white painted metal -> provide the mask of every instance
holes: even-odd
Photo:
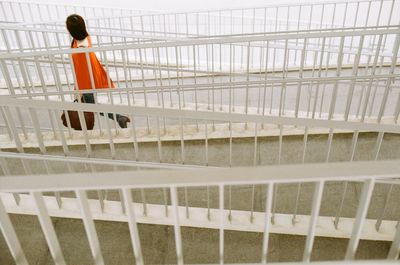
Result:
[[[23,251],[20,243],[5,208],[1,199],[0,200],[0,225],[1,231],[6,241],[12,255],[17,265],[27,265],[29,264]]]
[[[86,191],[82,190],[75,191],[82,213],[82,217],[86,232],[91,250],[92,254],[95,264],[103,265],[104,261],[99,242],[94,222],[92,218],[91,209],[90,209],[87,196]]]
[[[181,102],[171,101],[166,105],[164,101],[164,89],[176,90],[179,97],[183,98],[184,108],[189,106],[185,99],[185,94],[194,95],[194,99],[191,103],[198,110],[200,105],[198,96],[200,89],[214,95],[217,89],[221,91],[220,99],[221,103],[229,86],[229,96],[232,91],[238,93],[246,92],[247,97],[232,105],[237,105],[236,109],[245,110],[240,112],[248,113],[250,107],[256,107],[255,105],[249,106],[249,93],[255,90],[260,90],[260,86],[268,87],[272,90],[284,86],[283,92],[292,86],[297,87],[297,97],[296,102],[300,102],[300,91],[306,87],[317,83],[326,86],[334,85],[334,91],[338,91],[338,84],[349,82],[352,90],[355,83],[357,87],[374,82],[385,87],[384,98],[388,98],[390,94],[397,98],[398,91],[391,89],[397,86],[397,75],[394,69],[397,60],[396,47],[379,47],[383,52],[379,55],[381,59],[380,68],[387,69],[383,66],[390,63],[391,67],[388,73],[380,72],[379,74],[353,75],[346,74],[344,64],[337,71],[336,77],[303,77],[295,78],[286,76],[280,77],[275,75],[269,79],[259,81],[254,79],[261,76],[248,67],[257,63],[254,58],[260,53],[295,54],[293,49],[286,44],[273,48],[269,45],[269,50],[259,44],[267,41],[275,43],[293,41],[315,39],[319,40],[328,38],[342,41],[338,53],[335,46],[329,48],[317,46],[312,52],[317,53],[320,48],[330,56],[326,56],[327,68],[335,66],[328,63],[330,57],[336,57],[342,64],[340,58],[347,54],[352,58],[351,54],[360,54],[355,58],[365,62],[353,65],[353,72],[364,66],[370,56],[379,54],[366,49],[361,53],[360,45],[357,51],[352,51],[344,46],[344,40],[359,38],[365,40],[374,41],[375,37],[384,35],[385,39],[394,38],[398,33],[398,29],[371,29],[367,30],[337,31],[282,34],[275,34],[264,36],[253,36],[227,37],[223,38],[186,40],[171,42],[162,42],[101,47],[89,49],[82,49],[83,52],[96,51],[100,52],[123,53],[131,54],[131,58],[139,52],[140,62],[139,66],[136,62],[123,63],[118,65],[115,57],[108,60],[114,64],[112,71],[117,79],[118,83],[125,83],[117,91],[125,93],[124,102],[130,103],[130,93],[134,88],[135,94],[140,93],[145,103],[145,107],[149,105],[149,98],[157,97],[158,104],[161,90],[162,105],[164,109],[168,105],[175,109]],[[67,76],[63,76],[59,73],[49,79],[57,85],[57,91],[50,91],[47,87],[46,92],[36,88],[33,80],[41,80],[41,76],[35,76],[35,71],[22,71],[14,70],[10,72],[8,68],[17,62],[22,61],[21,67],[29,64],[30,57],[39,58],[44,63],[32,65],[33,69],[50,74],[46,66],[49,62],[55,71],[58,67],[70,67],[73,78],[73,65],[58,64],[53,58],[62,57],[68,54],[79,52],[71,50],[62,51],[30,52],[15,54],[1,54],[2,64],[2,73],[6,80],[9,91],[19,90],[22,95],[29,93],[33,97],[48,97],[52,96],[51,101],[59,97],[56,96],[71,98],[74,94],[71,88],[65,89],[60,80],[75,79]],[[195,86],[188,84],[183,87],[180,83],[166,87],[161,81],[151,87],[147,83],[153,80],[161,80],[168,71],[168,77],[171,81],[171,67],[160,70],[164,60],[179,62],[178,54],[168,53],[169,56],[178,56],[174,58],[165,58],[159,53],[151,54],[147,51],[162,48],[168,50],[175,46],[191,49],[198,52],[193,54],[187,53],[187,66],[182,66],[174,70],[178,76],[184,73],[188,77],[199,79],[200,72],[203,77],[212,77],[213,82],[200,84],[196,82]],[[237,62],[227,61],[222,54],[226,50],[225,46],[238,45],[246,42],[248,52],[236,55],[238,57],[248,56],[246,66]],[[328,118],[337,117],[348,119],[350,110],[352,117],[358,117],[350,109],[350,94],[349,94],[347,107],[341,106],[339,111],[336,103],[338,94],[334,93],[330,100],[330,109]],[[218,60],[217,56],[196,59],[196,57],[202,57],[203,51],[214,50],[216,45],[220,45],[220,70],[210,72],[208,67],[210,59],[212,63]],[[392,104],[388,107],[387,100],[382,100],[380,105],[376,106],[375,99],[370,102],[372,112],[379,111],[378,119],[390,112],[397,107]],[[292,106],[288,106],[287,102],[286,92],[279,97],[279,115],[292,116]],[[295,71],[297,62],[294,56],[286,56],[286,62],[279,71],[291,69]],[[137,73],[137,80],[120,80],[118,72],[126,72],[127,68]],[[233,76],[239,78],[246,77],[246,81],[215,82],[215,76],[229,76]],[[307,61],[306,56],[300,58],[303,68],[307,66],[311,69],[315,69],[315,60]],[[222,62],[232,69],[236,63],[235,72],[223,70]],[[24,79],[24,89],[19,81],[19,71],[22,76],[30,77]],[[114,92],[112,97],[123,95],[111,90],[104,91],[95,94]],[[267,64],[274,64],[281,59],[275,57]],[[271,112],[277,99],[271,98]],[[295,111],[298,115],[299,103],[296,103]],[[322,92],[321,99],[321,107],[325,96]],[[194,48],[208,46],[205,50]],[[381,83],[386,78],[391,82]],[[215,99],[211,108],[215,110]],[[46,62],[48,55],[53,59]],[[346,63],[354,64],[354,59]],[[263,107],[267,103],[264,96]],[[222,102],[220,108],[225,111]],[[326,114],[320,110],[320,116]],[[320,45],[318,40],[314,45]],[[306,111],[302,106],[302,112]],[[201,67],[205,70],[200,71]],[[262,73],[261,77],[266,74]],[[315,102],[320,99],[316,98]],[[205,63],[203,59],[207,59]],[[308,100],[309,104],[311,96]]]
[[[317,223],[317,217],[318,219],[321,204],[323,191],[324,187],[324,181],[320,181],[316,183],[313,200],[312,211],[309,226],[309,232],[307,236],[306,243],[303,256],[303,262],[310,262],[311,255],[313,247],[314,240],[316,227]]]
[[[120,160],[113,160],[97,158],[92,158],[67,156],[47,155],[42,155],[23,153],[4,152],[0,152],[0,157],[5,158],[23,159],[30,161],[30,160],[49,161],[49,162],[54,161],[69,163],[90,164],[121,166],[140,168],[164,168],[177,169],[182,168],[191,169],[202,168],[205,166],[187,165],[177,164],[161,163],[163,164],[157,163],[147,162]],[[10,173],[4,172],[6,176],[7,175],[11,175]]]
[[[269,240],[269,235],[271,228],[271,223],[270,225],[271,219],[272,202],[273,194],[273,182],[272,182],[267,186],[266,207],[265,211],[264,228],[262,252],[261,263],[265,264],[267,260],[267,256]]]
[[[177,188],[176,186],[172,186],[171,188],[170,186],[170,192],[172,207],[174,218],[174,227],[175,245],[177,260],[177,264],[180,265],[184,264],[183,255],[182,243],[181,230],[180,222],[179,221],[180,219],[178,207],[178,201]]]
[[[143,265],[143,257],[142,253],[141,246],[138,229],[137,226],[136,216],[134,207],[132,205],[132,199],[131,190],[129,189],[124,189],[122,190],[127,212],[130,234],[132,242],[136,264],[141,265]]]
[[[390,194],[386,198],[383,212],[377,220],[365,219],[375,182],[397,185],[400,174],[399,161],[390,161],[338,164],[222,169],[186,165],[188,155],[186,140],[204,139],[204,166],[210,166],[209,139],[229,138],[229,166],[233,166],[234,142],[235,137],[253,137],[252,166],[258,166],[259,138],[265,136],[279,136],[278,164],[283,163],[284,136],[293,133],[304,135],[301,163],[306,163],[308,134],[328,133],[326,163],[330,160],[334,133],[345,132],[354,134],[349,159],[354,160],[359,136],[365,132],[378,133],[373,158],[377,159],[386,134],[400,134],[398,119],[400,107],[399,58],[400,30],[398,26],[400,0],[356,0],[269,6],[257,8],[137,15],[132,10],[120,11],[110,10],[112,16],[104,9],[92,9],[94,14],[85,13],[94,43],[94,48],[70,49],[70,39],[61,22],[1,25],[0,62],[1,116],[4,128],[0,137],[0,148],[15,148],[20,154],[0,152],[0,158],[21,159],[27,178],[0,177],[0,208],[3,200],[6,212],[38,215],[52,255],[57,264],[65,263],[49,216],[83,219],[95,263],[104,264],[93,219],[128,222],[136,264],[144,264],[137,223],[174,225],[177,262],[184,265],[181,226],[219,229],[219,263],[224,264],[224,230],[264,232],[261,262],[267,263],[269,233],[307,235],[303,258],[304,263],[310,261],[315,235],[350,239],[345,259],[353,259],[360,239],[393,241],[388,259],[398,259],[400,241],[399,228],[394,220],[384,220]],[[96,104],[71,103],[79,94],[71,54],[96,52],[106,69],[109,88],[113,79],[118,89],[94,90],[94,79],[90,62],[88,68]],[[346,187],[337,216],[319,216],[324,186],[331,181],[342,181],[347,188],[348,181],[366,182],[355,219],[342,217],[341,213]],[[297,185],[296,206],[292,214],[276,212],[278,184],[292,183]],[[52,175],[48,161],[72,163],[88,163],[93,174],[78,174]],[[251,185],[251,204],[246,212],[232,209],[233,188],[239,185]],[[20,8],[33,5],[1,1],[0,10],[8,21],[27,21],[30,16]],[[316,183],[311,216],[299,215],[298,203],[302,189],[307,182]],[[21,249],[6,214],[0,209],[0,223],[16,261]],[[95,173],[94,165],[99,164],[180,170]],[[172,140],[180,141],[181,161],[175,164],[163,163],[163,143]],[[66,110],[78,110],[83,132],[76,132],[61,125],[59,115]],[[157,141],[158,163],[139,161],[139,142]],[[133,121],[129,129],[120,129],[100,119],[100,113],[124,113]],[[207,208],[189,206],[190,187],[207,188]],[[264,212],[254,211],[256,185],[268,185]],[[115,160],[118,154],[117,143],[133,143],[134,153],[132,160]],[[160,188],[165,204],[150,204],[146,199],[145,188]],[[92,144],[109,144],[111,159],[93,158]],[[34,176],[28,160],[44,160],[48,176]],[[96,130],[88,131],[83,121],[83,111],[95,112]],[[85,145],[88,158],[70,156],[70,145]],[[210,188],[218,187],[218,209],[210,208]],[[103,194],[103,190],[119,190],[120,201],[108,201]],[[47,155],[49,146],[62,146],[65,157]],[[75,190],[79,198],[63,198],[58,191]],[[131,189],[140,191],[141,203],[133,203]],[[29,147],[39,148],[41,154],[36,156],[23,153]],[[87,199],[86,190],[97,190],[98,199]],[[184,190],[184,206],[179,206],[178,189]],[[61,13],[56,5],[54,11],[61,17],[71,11],[66,6]],[[57,192],[56,196],[42,196],[40,192]],[[11,173],[2,161],[1,168],[5,174]],[[30,192],[34,197],[35,205],[31,197],[17,192]],[[45,5],[47,11],[55,6]],[[345,15],[339,18],[341,8]],[[38,12],[45,12],[37,5]]]
[[[388,259],[396,259],[399,257],[400,251],[400,226],[398,225],[397,224],[397,228],[395,236],[394,236],[392,244],[388,255]]]
[[[236,34],[244,34],[262,32],[307,30],[327,28],[350,27],[361,27],[387,25],[397,25],[400,16],[394,11],[398,9],[400,5],[399,0],[370,0],[342,1],[319,1],[284,4],[278,4],[244,8],[213,10],[203,10],[187,12],[160,13],[94,18],[87,19],[87,24],[93,28],[101,28],[110,32],[137,32],[142,35],[187,36],[202,36]],[[63,21],[54,21],[50,23],[35,23],[40,27],[63,27]]]
[[[62,263],[58,242],[48,215],[88,219],[79,210],[79,199],[71,198],[64,198],[60,209],[56,204],[54,196],[42,198],[41,192],[73,190],[78,189],[83,192],[87,190],[124,189],[124,198],[127,203],[129,220],[123,212],[119,201],[106,201],[108,212],[103,213],[97,201],[92,199],[87,201],[87,205],[96,220],[107,216],[108,220],[130,222],[131,229],[136,222],[141,222],[168,225],[174,225],[178,262],[183,264],[181,230],[181,226],[208,227],[220,230],[220,247],[224,248],[223,233],[225,229],[257,231],[264,232],[263,255],[266,254],[268,233],[291,233],[308,235],[307,246],[312,246],[311,238],[318,235],[341,237],[350,237],[347,259],[357,251],[357,243],[361,238],[374,240],[378,239],[392,241],[394,251],[398,251],[398,232],[395,221],[383,221],[384,228],[380,233],[375,230],[375,220],[369,220],[365,218],[375,181],[399,177],[400,172],[399,161],[381,161],[377,162],[361,162],[303,165],[293,165],[230,169],[230,168],[177,171],[137,171],[88,174],[36,175],[24,177],[0,177],[0,199],[5,202],[7,211],[17,213],[38,214],[52,253],[56,262]],[[335,230],[332,217],[320,217],[318,211],[324,185],[332,181],[361,181],[365,183],[358,205],[358,212],[355,219],[342,218],[344,230]],[[291,214],[282,215],[275,213],[275,224],[269,224],[273,184],[294,183],[305,183],[307,182],[318,183],[313,202],[312,216],[298,216],[298,223],[293,227]],[[243,185],[268,185],[266,212],[255,212],[253,222],[248,218],[244,218],[240,216],[251,215],[249,211],[232,211],[232,222],[227,219],[229,210],[224,210],[224,187]],[[211,220],[207,218],[207,208],[190,207],[190,219],[185,218],[186,206],[178,206],[177,189],[185,187],[203,187],[208,186],[219,186],[220,208],[210,210]],[[165,216],[164,205],[148,205],[148,215],[133,216],[133,210],[140,213],[141,204],[133,204],[128,193],[129,189],[148,188],[161,188],[163,187],[171,188],[171,194],[173,215],[169,217]],[[27,192],[35,196],[35,203],[30,200],[29,195],[21,195],[20,207],[14,204],[11,192]],[[131,233],[136,244],[140,244],[135,229]],[[34,210],[34,205],[39,206],[39,213]],[[137,245],[134,253],[140,253]],[[286,231],[292,226],[291,232]],[[29,211],[29,205],[33,206]]]
[[[334,120],[324,120],[303,118],[264,116],[256,114],[248,114],[202,111],[154,108],[150,107],[122,106],[112,105],[74,103],[47,101],[44,105],[42,100],[16,99],[4,97],[0,98],[0,102],[6,110],[11,107],[17,107],[23,110],[33,108],[39,110],[56,110],[61,111],[65,109],[74,109],[81,112],[86,111],[114,113],[135,113],[134,117],[146,116],[158,119],[164,119],[183,120],[187,118],[206,121],[212,120],[216,122],[227,124],[234,122],[242,124],[262,124],[279,125],[279,133],[281,141],[281,149],[283,141],[283,128],[286,126],[298,126],[303,127],[326,128],[317,132],[327,133],[332,127],[336,130],[344,130],[347,132],[378,132],[377,147],[381,145],[383,141],[383,133],[390,133],[399,134],[400,130],[399,126],[394,124],[387,124],[354,122]],[[18,141],[21,137],[17,132],[11,125],[10,129],[14,138],[8,141],[4,146],[11,148],[19,148],[20,152],[23,152],[24,148],[38,146],[37,143],[31,141],[37,137],[28,133],[30,141]],[[83,131],[77,144],[83,144],[89,142],[89,136],[91,142],[95,141],[98,143],[109,143],[109,136],[100,141],[92,138],[93,132]],[[171,164],[167,164],[158,166],[154,163],[140,162],[116,161],[115,163],[141,167],[175,167]],[[101,163],[103,160],[93,159],[82,159],[81,162],[97,163]],[[260,136],[260,132],[253,130],[249,130],[246,136],[254,137],[255,133]],[[159,142],[158,150],[162,141],[159,133],[151,140]],[[43,159],[54,159],[59,160],[60,158],[49,156],[47,158],[45,153]],[[381,148],[377,148],[374,153],[374,157],[378,156]],[[204,137],[204,132],[199,129],[199,137]],[[130,137],[121,142],[131,143]],[[32,158],[28,155],[21,155],[20,158]],[[327,143],[332,144],[332,137],[329,137]],[[77,157],[69,160],[70,162],[77,161]],[[278,152],[278,158],[282,157],[282,152]],[[69,161],[66,157],[60,160]],[[183,130],[183,124],[178,127]],[[219,138],[225,134],[218,134]],[[232,150],[229,155],[232,157]],[[197,125],[192,125],[195,129]],[[352,153],[354,153],[355,144]],[[181,165],[177,167],[186,167]],[[129,131],[125,133],[133,133]]]
[[[354,224],[352,233],[346,252],[345,256],[345,260],[350,260],[354,259],[357,248],[359,243],[361,230],[363,227],[364,222],[372,195],[373,189],[375,184],[374,179],[370,179],[365,181],[360,199],[360,203],[357,210],[356,219]]]
[[[66,264],[61,248],[50,217],[42,195],[40,192],[31,192],[31,195],[36,205],[38,218],[49,248],[51,254],[55,264],[65,265]]]
[[[60,18],[65,17],[72,13],[79,13],[88,18],[102,17],[107,16],[123,16],[144,13],[143,11],[126,8],[107,7],[84,5],[78,5],[37,2],[33,1],[23,1],[19,0],[13,1],[6,1],[2,0],[0,3],[2,16],[0,22],[4,22],[35,23],[49,21],[60,21]]]
[[[224,232],[225,212],[225,208],[224,204],[225,199],[224,192],[224,185],[220,185],[218,186],[219,202],[219,264],[224,264],[224,243],[225,241],[224,236]]]
[[[265,227],[265,213],[256,211],[253,213],[254,217],[253,223],[251,223],[249,217],[251,213],[247,211],[233,210],[225,209],[224,216],[224,230],[264,233]],[[189,207],[191,214],[190,219],[186,218],[185,214],[186,210],[186,206],[178,206],[181,227],[188,227],[220,230],[220,216],[220,209],[210,208],[210,219],[208,219],[208,208],[193,207]],[[297,215],[295,226],[293,223],[291,214],[275,213],[275,224],[269,223],[269,234],[298,235],[307,236],[310,220],[310,215]],[[319,216],[315,232],[315,236],[320,237],[347,239],[351,238],[352,228],[355,220],[352,218],[340,217],[340,229],[336,229],[332,221],[333,216]],[[157,204],[146,204],[147,210],[146,216],[143,212],[143,205],[140,201],[132,204],[136,214],[136,220],[137,224],[148,224],[174,226],[173,215],[165,216],[165,205]],[[129,220],[125,214],[121,211],[121,205],[119,201],[105,200],[103,210],[98,199],[89,199],[89,204],[94,220],[122,222],[128,222]],[[63,202],[63,206],[59,208],[53,195],[44,197],[50,216],[55,217],[66,218],[81,219],[79,204],[77,200],[72,198],[62,197]],[[378,232],[374,227],[376,219],[365,219],[364,228],[361,234],[361,240],[369,240],[392,241],[396,232],[396,221],[383,220],[381,232]],[[7,213],[29,215],[36,215],[33,203],[27,195],[21,194],[21,205],[17,206],[12,195],[8,193],[1,193],[0,197],[3,201],[6,207]],[[229,212],[232,214],[229,219]]]

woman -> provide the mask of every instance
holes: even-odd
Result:
[[[86,30],[84,19],[80,15],[74,14],[67,17],[66,24],[67,28],[73,39],[71,44],[71,48],[81,48],[79,47],[87,48],[92,46],[90,37]],[[88,66],[85,53],[74,53],[72,55],[77,81],[77,86],[79,90],[89,90],[93,89]],[[92,70],[95,89],[108,88],[110,82],[111,88],[115,88],[114,83],[110,80],[108,80],[106,72],[94,53],[90,51],[89,57]],[[131,120],[127,117],[116,113],[115,117],[118,123],[121,128],[127,128],[127,124]],[[82,98],[82,102],[95,104],[95,99],[93,93],[89,92],[84,92]],[[114,120],[114,114],[108,113],[108,117]],[[104,116],[104,112],[99,114]]]

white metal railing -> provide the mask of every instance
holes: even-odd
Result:
[[[258,139],[273,128],[279,138],[279,147],[276,161],[280,162],[282,158],[283,130],[288,127],[296,126],[302,135],[304,133],[304,142],[301,162],[304,162],[307,154],[308,135],[311,128],[323,128],[317,132],[329,134],[326,152],[323,156],[329,161],[334,133],[344,132],[353,133],[352,148],[347,157],[353,161],[356,150],[360,132],[378,132],[375,148],[371,153],[371,159],[378,159],[384,134],[400,134],[400,126],[393,124],[385,124],[302,118],[265,116],[258,114],[247,114],[194,110],[174,109],[98,104],[86,104],[24,99],[14,99],[4,96],[0,101],[7,134],[3,135],[2,148],[15,148],[20,152],[24,152],[24,148],[35,147],[40,149],[41,153],[46,154],[46,146],[51,145],[62,146],[65,155],[69,155],[69,145],[84,145],[87,157],[93,157],[91,143],[101,143],[109,145],[110,157],[115,159],[117,154],[115,144],[120,143],[133,143],[134,158],[139,159],[139,144],[144,141],[152,141],[157,142],[158,163],[163,161],[163,141],[179,141],[180,151],[180,163],[186,163],[185,141],[195,139],[204,140],[204,149],[200,151],[204,162],[196,161],[204,165],[209,165],[209,140],[216,138],[229,138],[228,165],[232,166],[232,138],[236,136],[235,130],[245,130],[244,137],[250,137],[254,139],[253,165],[258,165]],[[83,131],[79,133],[72,132],[71,128],[66,129],[61,125],[60,116],[64,110],[73,110],[94,112],[97,118],[100,112],[113,113],[119,113],[127,115],[134,121],[128,131],[123,129],[118,138],[115,130],[109,122],[105,121],[102,129],[91,131],[86,130],[85,124],[82,124]],[[19,114],[27,118],[19,120],[31,123],[33,129],[31,132],[24,127],[17,128],[17,121],[12,117],[18,117]],[[53,128],[51,132],[43,130],[44,125],[50,123]],[[174,128],[170,134],[165,133],[171,124],[175,124]],[[186,135],[189,130],[193,130],[197,133],[193,137],[193,133]],[[146,130],[146,125],[151,127],[151,132]]]
[[[73,93],[75,75],[71,63],[71,54],[97,52],[111,78],[125,95],[120,104],[143,104],[147,107],[154,100],[158,106],[176,108],[185,108],[191,105],[197,110],[202,105],[213,111],[250,113],[252,108],[264,115],[289,116],[300,117],[302,112],[308,117],[330,119],[347,119],[352,116],[363,121],[366,117],[375,117],[379,123],[384,116],[393,117],[393,123],[398,121],[400,110],[400,100],[398,86],[399,28],[394,29],[346,30],[337,31],[271,34],[263,36],[244,36],[232,38],[209,38],[108,46],[77,50],[73,49],[5,54],[0,54],[1,71],[10,96],[24,95],[33,98],[37,96],[48,98],[51,94],[61,101]]]
[[[114,202],[119,204],[119,208],[104,210],[107,215],[125,215],[123,221],[128,222],[136,264],[143,264],[142,241],[148,238],[140,238],[137,224],[145,217],[150,219],[159,212],[146,212],[145,207],[154,207],[158,205],[148,205],[143,201],[139,203],[133,201],[132,193],[148,189],[159,189],[164,202],[160,204],[160,213],[168,220],[165,224],[174,226],[177,263],[184,264],[181,226],[188,226],[187,220],[202,218],[204,223],[215,222],[219,231],[219,263],[224,264],[224,231],[231,229],[230,224],[236,217],[237,211],[231,210],[232,189],[245,185],[253,187],[253,192],[250,192],[254,202],[254,187],[262,189],[264,204],[259,212],[255,212],[254,204],[248,204],[245,215],[249,221],[249,226],[254,226],[251,221],[256,215],[263,228],[262,254],[259,260],[262,264],[268,262],[269,237],[274,231],[274,225],[280,220],[275,207],[278,200],[278,193],[283,190],[290,184],[309,185],[313,188],[312,205],[308,221],[302,261],[308,263],[313,252],[314,239],[324,219],[321,204],[329,196],[326,192],[332,183],[341,183],[345,185],[351,182],[356,182],[362,184],[362,191],[359,197],[352,201],[357,201],[355,218],[345,225],[350,227],[349,240],[344,260],[349,261],[353,260],[363,233],[374,233],[375,229],[366,228],[369,222],[366,218],[374,198],[379,181],[392,180],[400,175],[400,162],[396,161],[366,162],[260,167],[256,168],[210,169],[183,171],[141,171],[86,174],[45,175],[22,177],[0,177],[0,225],[14,259],[20,264],[29,264],[6,212],[19,207],[7,202],[7,193],[30,192],[23,197],[34,202],[34,212],[30,213],[38,216],[43,231],[51,254],[56,264],[66,264],[49,212],[51,196],[43,196],[42,192],[56,192],[73,191],[77,197],[60,199],[73,202],[74,216],[83,220],[93,258],[96,264],[104,264],[103,257],[93,218],[99,215],[96,204],[96,199],[88,198],[87,190],[118,190],[121,198]],[[389,239],[392,243],[387,258],[391,260],[397,260],[400,249],[400,226],[393,222],[384,222],[386,231],[390,227]],[[206,207],[198,208],[192,206],[187,197],[192,191],[199,195],[199,191],[206,193]],[[346,221],[339,212],[337,219],[327,218],[331,225],[336,227]],[[391,184],[387,187],[396,187],[400,184]],[[384,203],[387,211],[388,198]],[[184,197],[177,196],[184,191]],[[395,201],[399,194],[393,194]],[[294,213],[293,218],[301,218]],[[210,207],[210,199],[214,206]],[[61,204],[60,211],[64,210]],[[213,190],[212,196],[209,190]]]
[[[72,38],[66,29],[59,30],[55,29],[30,28],[12,25],[2,25],[0,28],[2,38],[0,41],[0,52],[11,53],[54,50],[63,49],[69,49],[71,46],[71,42]],[[133,34],[129,34],[111,33],[99,31],[91,31],[90,34],[93,47],[102,46],[118,45],[125,44],[140,43],[172,40],[176,40],[177,38],[168,37],[148,36]]]
[[[146,137],[158,143],[158,161],[163,162],[162,147],[163,138],[180,141],[181,149],[181,162],[185,163],[185,140],[194,139],[205,140],[204,164],[208,166],[208,140],[219,135],[212,132],[223,131],[222,136],[231,139],[235,136],[235,129],[245,125],[245,136],[255,138],[253,165],[257,165],[257,137],[266,135],[273,124],[279,139],[278,164],[281,160],[282,142],[285,126],[299,125],[305,135],[304,140],[303,163],[306,155],[309,128],[323,128],[329,134],[326,161],[329,161],[332,140],[335,130],[344,129],[354,134],[350,157],[352,161],[356,150],[359,132],[366,131],[379,132],[376,148],[372,157],[377,159],[384,132],[399,133],[398,121],[400,110],[400,95],[397,84],[399,77],[397,64],[400,41],[399,29],[386,29],[381,29],[275,34],[229,38],[210,38],[99,47],[88,49],[74,49],[4,54],[0,54],[0,67],[9,91],[1,98],[3,134],[10,137],[3,140],[3,148],[16,148],[21,152],[27,147],[39,147],[42,153],[46,153],[46,144],[43,139],[51,139],[68,154],[68,143],[85,144],[87,156],[92,154],[90,140],[94,138],[109,145],[112,159],[116,156],[114,138],[119,131],[111,124],[100,119],[100,113],[126,113],[133,121],[131,130],[126,131],[124,142],[134,141],[135,159],[138,159],[138,143]],[[69,103],[79,92],[74,91],[75,73],[71,63],[71,54],[94,52],[102,53],[106,69],[118,85],[118,89],[88,90],[95,95],[97,103],[91,106]],[[66,109],[94,111],[97,117],[96,130],[89,133],[85,130],[76,138],[71,128],[64,129],[58,116]],[[193,125],[197,133],[188,139],[184,132]],[[300,49],[291,50],[288,44],[297,41],[301,44]],[[352,40],[355,44],[356,50],[346,48],[345,44]],[[165,135],[172,124],[175,128],[171,138]],[[230,140],[229,165],[232,165],[232,140]],[[279,42],[283,43],[283,49],[270,46]],[[308,47],[309,40],[314,40],[315,47]],[[298,71],[291,73],[289,65]],[[232,45],[244,43],[244,46],[237,47]],[[93,76],[88,65],[92,81]],[[49,117],[44,120],[37,117]],[[382,120],[389,125],[382,125]]]
[[[117,16],[96,18],[87,20],[88,25],[92,28],[96,28],[113,32],[136,32],[144,34],[171,36],[175,35],[200,36],[258,33],[267,32],[311,30],[327,28],[383,26],[390,25],[398,25],[400,18],[400,0],[357,0],[355,1],[331,1],[269,5],[261,7],[197,11],[149,14],[115,17]],[[61,22],[39,23],[34,25],[41,27],[45,26],[51,28],[63,26]]]
[[[399,119],[400,114],[399,57],[400,35],[399,20],[400,2],[396,0],[363,0],[291,5],[277,5],[259,8],[139,15],[130,10],[86,8],[0,1],[0,12],[8,22],[27,22],[22,26],[1,25],[0,84],[2,95],[0,99],[0,149],[16,149],[18,153],[0,151],[0,167],[5,177],[0,177],[0,227],[17,264],[28,264],[7,213],[37,214],[46,238],[50,252],[56,264],[66,264],[49,216],[83,219],[95,263],[104,264],[93,219],[128,221],[137,265],[144,262],[136,222],[174,226],[178,265],[184,263],[180,228],[186,226],[219,229],[220,263],[224,263],[224,230],[264,232],[261,263],[267,262],[269,232],[307,235],[303,259],[304,263],[310,261],[315,236],[351,238],[344,259],[353,260],[360,239],[393,241],[387,258],[397,260],[400,249],[400,226],[390,201],[397,201],[400,174],[399,161],[391,161],[228,169],[200,168],[214,166],[235,166],[233,155],[244,150],[235,149],[234,139],[241,137],[250,139],[250,166],[265,165],[260,158],[262,136],[277,136],[277,147],[273,163],[283,164],[283,150],[285,135],[303,135],[298,163],[305,163],[310,152],[310,134],[328,134],[320,162],[330,162],[335,144],[333,140],[338,133],[351,133],[352,140],[343,160],[356,161],[356,152],[365,132],[372,133],[376,139],[368,159],[379,160],[386,135],[394,137],[389,144],[395,147],[400,134]],[[76,76],[72,62],[72,54],[96,52],[118,89],[87,90],[95,95],[97,104],[71,103],[78,96]],[[90,32],[97,47],[89,49],[69,49],[70,38],[50,14],[68,15],[71,11],[83,14],[94,31]],[[94,131],[88,131],[83,122],[81,133],[61,124],[60,115],[67,110],[95,112],[96,124]],[[339,182],[341,192],[336,198],[337,206],[325,211],[323,215],[319,212],[324,193],[332,182]],[[348,188],[360,182],[363,186],[355,217],[345,214],[346,195],[352,194]],[[132,168],[180,169],[173,171],[149,171],[94,173],[97,165]],[[119,113],[127,115],[133,121],[128,129],[119,129],[117,124],[100,118],[100,113]],[[217,163],[211,158],[212,139],[226,140],[225,161]],[[243,210],[232,202],[235,188],[248,185],[250,199]],[[281,210],[278,197],[286,188],[285,184],[293,184],[293,208]],[[381,207],[367,214],[377,185],[382,185],[386,192]],[[300,207],[300,197],[308,185],[313,186],[312,210],[308,212]],[[155,142],[156,161],[147,160],[140,155],[142,142]],[[206,207],[190,203],[189,194],[201,189],[206,193]],[[165,146],[168,141],[175,141],[179,157],[172,162],[166,160]],[[25,177],[11,179],[12,171],[5,159],[21,164]],[[196,163],[188,159],[190,140],[200,140],[205,143],[196,150]],[[49,14],[41,18],[52,23],[38,23],[28,17],[28,8]],[[61,176],[53,175],[52,160],[65,163],[68,174]],[[108,158],[94,158],[93,144],[106,144]],[[265,210],[255,207],[256,189],[265,190]],[[118,155],[118,144],[131,144],[132,156],[127,159]],[[145,199],[150,188],[159,188],[159,203],[151,204]],[[73,174],[72,163],[86,164],[93,173]],[[35,176],[29,161],[43,163],[44,176]],[[75,156],[71,150],[73,145],[84,146],[83,157]],[[50,145],[62,147],[59,155],[49,154]],[[117,190],[119,200],[111,201],[105,197]],[[62,195],[66,191],[74,191],[76,199]],[[133,202],[132,193],[138,192],[141,202]],[[86,195],[89,190],[97,190],[96,197]],[[31,147],[37,154],[24,153]],[[235,223],[234,219],[247,220],[243,223]],[[93,75],[88,64],[89,73],[93,84]],[[43,196],[44,191],[55,195]]]
[[[6,1],[2,0],[0,3],[0,23],[4,22],[13,23],[33,23],[58,20],[73,13],[79,13],[85,17],[88,18],[115,16],[122,16],[147,13],[143,11],[126,8],[107,7],[83,5],[60,4],[29,1]]]

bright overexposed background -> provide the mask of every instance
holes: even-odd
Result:
[[[262,6],[272,4],[310,2],[316,2],[331,1],[329,0],[51,0],[35,0],[32,2],[49,3],[56,3],[82,5],[87,5],[106,6],[113,7],[130,8],[146,10],[165,11],[201,10],[217,9],[224,8],[247,7]]]

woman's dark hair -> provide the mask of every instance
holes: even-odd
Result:
[[[75,14],[71,14],[73,15],[68,16],[66,21],[66,25],[69,32],[72,36],[73,38],[77,40],[81,40],[85,39],[88,35],[87,30],[86,32],[86,27],[84,19],[79,15]]]

